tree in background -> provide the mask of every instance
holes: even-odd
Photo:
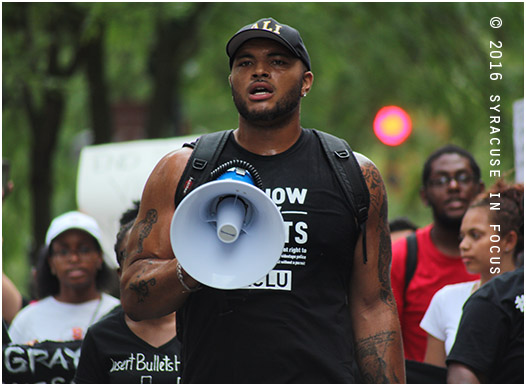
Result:
[[[53,4],[40,3],[38,7],[31,3],[11,4],[3,6],[4,69],[9,75],[5,76],[3,85],[5,94],[4,109],[14,106],[28,119],[26,124],[30,134],[31,143],[27,151],[29,164],[23,165],[29,169],[33,224],[32,233],[40,245],[43,241],[51,216],[51,199],[53,182],[52,163],[64,115],[67,97],[66,86],[67,82],[80,67],[85,47],[81,38],[81,27],[86,15],[70,3]],[[36,256],[36,247],[32,254]]]
[[[3,109],[19,110],[26,118],[31,140],[29,165],[32,217],[33,221],[32,232],[34,239],[31,248],[32,264],[36,261],[39,246],[44,242],[45,233],[52,217],[52,199],[54,183],[53,163],[60,131],[63,127],[68,96],[76,90],[67,89],[75,75],[83,76],[86,97],[85,108],[92,134],[92,144],[112,142],[111,90],[112,86],[107,77],[107,56],[106,35],[107,29],[119,29],[125,21],[119,17],[110,17],[104,4],[60,3],[7,3],[3,5],[4,71],[9,74],[4,79],[4,91],[9,90]],[[159,5],[141,5],[142,9],[135,10],[135,15],[140,15],[137,21],[148,22],[155,31],[148,63],[148,75],[152,82],[151,91],[149,117],[145,130],[147,138],[158,138],[183,134],[182,117],[173,113],[182,109],[177,108],[178,88],[180,69],[196,50],[198,45],[194,36],[208,3],[200,3],[195,5],[187,5],[167,15],[162,11],[167,8]],[[121,8],[112,11],[126,11],[126,4],[120,4]],[[148,10],[154,10],[154,17],[152,22]],[[69,181],[69,190],[74,186],[74,181]]]

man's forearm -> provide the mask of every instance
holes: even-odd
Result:
[[[395,312],[393,315],[386,318],[379,318],[387,321],[383,324],[387,328],[378,329],[356,337],[355,341],[356,347],[356,357],[363,379],[364,383],[405,383],[405,372],[403,352],[400,333],[397,319]],[[381,325],[377,320],[370,324]],[[385,320],[394,318],[392,322]]]
[[[177,278],[176,269],[176,260],[164,260],[159,259],[151,261],[145,260],[136,265],[140,267],[133,267],[121,278],[121,302],[126,313],[134,320],[140,320],[156,318],[163,316],[177,310],[185,301],[188,295],[181,286]]]

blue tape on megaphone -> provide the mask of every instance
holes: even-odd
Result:
[[[231,180],[244,182],[248,183],[252,185],[255,185],[254,181],[252,177],[248,171],[242,168],[237,168],[235,167],[230,169],[226,172],[217,178],[217,180]]]

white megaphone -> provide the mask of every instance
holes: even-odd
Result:
[[[204,184],[193,191],[180,202],[172,219],[170,234],[171,246],[178,261],[188,274],[198,281],[210,287],[221,289],[235,289],[244,287],[254,283],[265,276],[277,263],[281,255],[286,236],[284,221],[278,208],[263,191],[255,186],[253,178],[245,168],[233,167],[216,180]]]

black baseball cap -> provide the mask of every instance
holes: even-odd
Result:
[[[274,40],[288,48],[294,55],[303,61],[309,71],[311,70],[310,57],[299,33],[297,30],[285,24],[280,23],[272,18],[264,18],[245,26],[238,31],[229,41],[226,46],[226,52],[230,59],[230,68],[232,67],[234,56],[239,47],[249,39],[258,38],[266,38]]]

